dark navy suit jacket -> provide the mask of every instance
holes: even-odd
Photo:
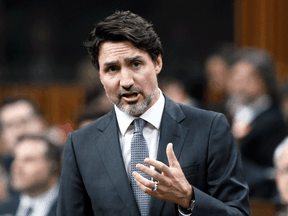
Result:
[[[157,156],[157,160],[168,164],[166,153],[166,147],[169,142],[173,143],[173,149],[187,179],[194,189],[196,204],[193,212],[193,216],[217,215],[222,216],[250,215],[248,199],[248,188],[243,171],[239,152],[226,118],[221,114],[177,104],[165,96],[165,105],[160,128],[160,138]],[[69,134],[65,149],[64,161],[60,185],[57,214],[59,216],[79,216],[106,215],[140,216],[139,212],[124,165],[118,136],[119,132],[117,120],[114,109],[111,112],[87,126],[79,130]],[[167,216],[178,215],[174,203],[169,203],[152,197],[150,205],[150,216]]]
[[[251,130],[239,143],[241,147],[240,151],[242,154],[243,167],[246,175],[248,184],[250,189],[250,197],[264,199],[273,199],[277,194],[277,189],[275,181],[271,177],[267,171],[268,168],[273,168],[273,155],[276,148],[280,143],[287,135],[285,122],[283,117],[277,105],[274,104],[255,118],[251,124]]]

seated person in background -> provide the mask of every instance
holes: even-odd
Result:
[[[286,125],[288,125],[288,81],[284,82],[283,82],[281,86],[281,94],[282,98],[281,103],[281,110],[283,114],[285,121]]]
[[[282,208],[277,216],[287,216],[288,214],[288,137],[286,137],[279,145],[276,149],[274,153],[274,164],[276,172],[276,179],[277,187],[279,191],[280,194],[281,204],[283,204]]]
[[[15,191],[19,192],[19,196],[15,197],[11,197],[8,201],[0,205],[0,215],[2,216],[6,215],[19,216],[25,215],[34,216],[56,216],[56,206],[58,194],[58,184],[61,168],[61,151],[57,146],[44,136],[36,135],[24,135],[19,137],[14,150],[15,159],[14,160],[11,168],[12,180],[12,186]]]
[[[6,170],[2,164],[0,166],[0,204],[4,202],[8,201],[10,195],[9,191],[8,182],[8,174]]]
[[[250,198],[274,199],[277,194],[276,184],[271,177],[271,170],[273,170],[273,153],[276,147],[286,136],[286,132],[284,120],[279,107],[279,96],[277,89],[276,71],[274,62],[271,56],[266,52],[262,50],[251,49],[246,52],[233,66],[231,71],[232,75],[230,80],[233,84],[233,94],[235,98],[240,99],[241,102],[235,111],[232,122],[232,132],[237,141],[241,151],[244,170],[250,190]]]
[[[1,142],[3,149],[3,160],[6,167],[9,172],[12,159],[11,154],[13,150],[18,137],[24,134],[35,134],[44,132],[48,128],[48,124],[46,120],[40,112],[37,106],[32,102],[26,99],[22,98],[8,98],[3,100],[0,106],[0,129]]]

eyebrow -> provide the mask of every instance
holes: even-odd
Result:
[[[143,57],[138,55],[138,56],[133,57],[129,58],[125,58],[124,61],[126,62],[130,62],[138,59],[142,59]],[[119,61],[110,61],[112,62],[108,62],[104,63],[104,66],[109,66],[114,65],[119,63]]]
[[[129,62],[139,59],[143,58],[141,57],[143,56],[138,56],[140,55],[134,57],[128,58],[123,59],[126,61],[124,62]]]
[[[108,66],[117,64],[118,63],[120,62],[118,61],[110,61],[112,62],[108,62],[104,63],[104,66]]]

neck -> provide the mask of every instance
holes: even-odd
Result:
[[[34,199],[35,199],[42,196],[46,193],[57,183],[58,179],[59,178],[54,177],[50,177],[52,178],[45,184],[40,185],[36,188],[34,188],[30,190],[25,191],[25,193],[29,198]]]

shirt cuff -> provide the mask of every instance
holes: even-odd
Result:
[[[182,212],[184,211],[180,209],[182,208],[178,205],[177,204],[179,216],[191,216],[193,212],[193,210],[191,213],[187,213],[189,214]]]

